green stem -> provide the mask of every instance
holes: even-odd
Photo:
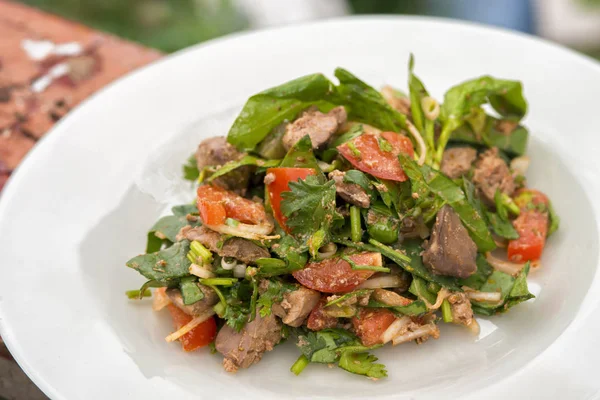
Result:
[[[511,212],[513,215],[518,216],[520,213],[520,209],[510,196],[502,192],[501,197],[502,201],[504,204],[507,210]]]
[[[239,280],[235,278],[206,278],[204,279],[200,279],[200,283],[204,285],[211,286],[231,286]]]
[[[307,367],[310,362],[310,361],[303,353],[296,361],[292,366],[290,370],[296,375],[298,375]]]
[[[143,293],[139,290],[132,290],[126,291],[126,294],[129,299],[140,299],[144,297],[151,297],[151,293],[150,289],[146,289]]]
[[[451,132],[456,128],[451,126],[451,124],[445,124],[438,140],[438,146],[435,154],[434,161],[434,168],[439,169],[445,148],[449,140]]]
[[[453,320],[452,312],[450,304],[447,299],[444,299],[441,306],[443,321],[447,323],[451,323]]]
[[[369,239],[369,243],[374,246],[380,251],[382,255],[401,265],[405,265],[411,262],[411,258],[402,253],[371,238]]]
[[[350,264],[350,265],[353,270],[368,270],[380,272],[385,272],[389,273],[390,269],[386,267],[373,266],[369,265],[359,265],[352,261],[349,257],[345,256],[341,258]]]
[[[360,242],[362,238],[361,218],[360,213],[360,208],[356,206],[352,206],[350,209],[351,236],[352,242]]]
[[[200,258],[205,262],[203,263],[208,264],[212,262],[213,256],[212,258],[212,253],[199,242],[195,240],[191,242],[190,247],[191,251],[196,258]]]

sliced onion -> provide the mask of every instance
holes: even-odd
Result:
[[[237,264],[233,269],[233,276],[236,278],[244,278],[246,273],[246,267],[248,267],[244,264]]]
[[[399,334],[401,330],[405,328],[409,323],[410,325],[411,319],[407,316],[403,317],[395,320],[384,332],[381,337],[382,344],[386,344]]]
[[[407,120],[406,122],[408,131],[413,137],[416,141],[418,145],[419,149],[419,157],[418,162],[417,160],[418,165],[423,165],[425,161],[427,153],[427,148],[423,139],[420,133],[414,126],[411,122]]]
[[[335,243],[331,242],[326,245],[321,247],[318,251],[318,258],[321,260],[329,258],[336,254],[337,250],[337,246]]]
[[[235,226],[224,225],[211,225],[205,224],[206,227],[214,231],[224,234],[254,240],[262,240],[279,239],[280,235],[275,235],[269,236],[268,234],[274,229],[274,225],[271,222],[255,225],[239,223]]]
[[[497,270],[514,276],[518,274],[524,267],[527,263],[515,263],[497,258],[492,255],[489,251],[486,255],[486,259],[493,268]]]
[[[225,257],[223,257],[221,260],[221,267],[226,270],[232,270],[237,264],[237,260],[233,259],[235,258]],[[231,260],[227,261],[228,258]]]
[[[182,336],[189,332],[200,324],[204,322],[214,315],[215,311],[211,308],[210,309],[196,317],[195,317],[188,323],[176,331],[167,336],[165,339],[168,342],[172,342],[178,339]]]
[[[152,309],[155,311],[159,311],[161,310],[168,305],[172,303],[171,302],[169,298],[166,294],[166,288],[160,288],[156,290],[155,290],[153,298]]]
[[[367,289],[388,288],[401,287],[403,283],[401,278],[396,275],[382,275],[367,280],[360,285],[355,288],[358,289]]]
[[[431,310],[440,308],[443,302],[443,300],[447,298],[451,293],[445,288],[442,288],[438,291],[437,295],[436,302],[432,305],[428,303],[426,299],[422,298],[421,298],[424,302],[426,304],[427,308]]]
[[[435,334],[439,332],[438,327],[434,324],[427,324],[422,326],[411,332],[407,332],[397,336],[392,339],[392,344],[396,345],[430,335],[438,336]]]
[[[465,293],[470,300],[481,302],[494,303],[499,303],[502,299],[502,294],[499,292],[484,292],[472,290],[473,291],[465,291]]]
[[[211,278],[215,277],[215,274],[204,266],[200,266],[196,264],[191,264],[189,268],[189,273],[203,279]]]
[[[520,175],[525,175],[526,172],[529,166],[531,161],[529,157],[527,156],[521,156],[514,158],[510,163],[510,168],[514,171],[518,173]]]

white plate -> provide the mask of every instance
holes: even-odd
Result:
[[[598,392],[597,363],[600,358],[600,280],[597,276],[600,184],[597,180],[599,143],[597,123],[600,69],[595,62],[560,47],[523,35],[462,23],[416,18],[368,18],[331,21],[234,36],[183,51],[134,73],[102,91],[63,119],[30,155],[12,177],[0,200],[0,331],[19,364],[52,399],[132,398],[136,399],[243,398],[430,398],[468,396],[475,398],[589,398]],[[529,182],[549,194],[562,218],[562,228],[549,241],[542,268],[530,277],[537,299],[482,323],[482,334],[476,339],[458,327],[444,326],[441,338],[418,347],[409,343],[377,353],[388,368],[390,378],[374,382],[323,366],[310,366],[299,378],[288,371],[298,353],[290,344],[266,355],[261,364],[233,376],[222,371],[219,358],[204,351],[185,355],[176,344],[166,344],[162,338],[172,329],[167,315],[152,312],[147,302],[130,302],[123,291],[138,287],[143,280],[123,262],[143,249],[146,231],[169,202],[187,198],[189,188],[179,181],[179,166],[202,138],[225,133],[235,114],[249,95],[303,74],[320,71],[330,74],[336,66],[343,66],[375,86],[385,82],[406,88],[408,53],[416,55],[416,71],[437,98],[459,81],[483,74],[523,80],[530,109],[526,122],[532,133],[529,153],[533,159]]]

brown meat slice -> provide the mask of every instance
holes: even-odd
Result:
[[[268,250],[255,244],[248,240],[241,238],[234,237],[226,240],[220,248],[218,243],[223,240],[222,235],[203,226],[197,227],[186,226],[181,230],[177,236],[177,240],[187,239],[191,241],[196,240],[213,252],[217,253],[222,257],[231,257],[248,264],[254,264],[258,258],[269,258],[270,254]]]
[[[298,289],[284,294],[283,300],[281,303],[272,305],[272,312],[279,317],[282,318],[282,322],[287,325],[294,327],[298,327],[302,325],[315,306],[319,303],[320,295],[317,291],[299,285]]]
[[[313,148],[318,148],[327,142],[338,129],[342,125],[346,122],[347,118],[346,112],[343,106],[339,106],[324,114],[315,109],[310,109],[306,111],[297,119],[293,122],[287,125],[285,134],[282,139],[284,147],[288,150],[304,136],[309,135],[311,139]]]
[[[473,181],[483,199],[489,204],[494,204],[494,198],[495,194],[498,189],[502,192],[510,196],[516,189],[514,178],[511,173],[508,166],[504,160],[498,156],[498,148],[493,148],[481,154],[476,162]]]
[[[432,229],[431,237],[425,245],[425,250],[422,256],[424,264],[435,274],[453,276],[461,278],[465,278],[473,274],[477,269],[475,261],[477,253],[477,248],[461,221],[459,217],[449,205],[444,205],[437,214],[435,223]]]
[[[441,167],[441,172],[450,178],[455,179],[459,178],[469,171],[473,162],[474,162],[477,157],[477,151],[471,147],[453,147],[455,148],[450,148],[444,151]]]
[[[260,361],[264,352],[272,350],[281,340],[281,330],[282,326],[279,320],[273,314],[263,317],[258,312],[256,318],[251,322],[247,323],[243,329],[239,332],[228,325],[224,325],[218,333],[215,342],[216,350],[224,356],[223,366],[229,372],[234,372],[240,368],[246,368]]]
[[[317,331],[330,328],[334,328],[337,326],[338,320],[337,318],[328,315],[325,311],[325,306],[328,302],[327,297],[329,296],[323,296],[311,312],[307,321],[307,328],[314,331]]]
[[[236,161],[242,158],[245,154],[238,151],[235,147],[228,143],[225,137],[212,137],[201,142],[195,154],[198,168],[201,171],[204,167],[213,166],[218,167],[230,161]],[[233,190],[239,193],[244,194],[248,186],[252,171],[251,167],[247,166],[243,166],[232,171],[214,180],[212,183],[229,190]]]
[[[329,173],[329,178],[335,182],[336,192],[342,199],[353,205],[363,208],[369,208],[370,204],[370,197],[360,185],[353,183],[344,182],[345,172],[335,170]]]
[[[453,322],[461,324],[467,326],[471,324],[473,320],[473,313],[472,309],[471,304],[465,293],[454,293],[447,298],[447,299],[451,306],[451,310],[452,314]]]
[[[173,304],[190,316],[199,316],[215,305],[220,300],[214,290],[206,286],[198,284],[199,287],[204,294],[204,298],[190,305],[185,305],[180,290],[176,288],[171,288],[166,290],[166,294]]]

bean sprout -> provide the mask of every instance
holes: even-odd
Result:
[[[423,165],[426,159],[427,153],[427,148],[423,138],[419,132],[410,121],[406,121],[408,131],[413,137],[416,141],[418,145],[419,149],[419,157],[417,161],[418,165]]]

